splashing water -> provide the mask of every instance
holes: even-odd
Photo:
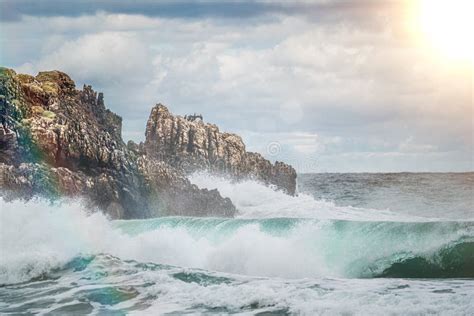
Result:
[[[266,218],[279,217],[302,218],[335,219],[365,221],[421,221],[438,220],[435,218],[426,218],[395,213],[385,210],[359,208],[348,206],[342,207],[336,206],[332,201],[318,200],[314,199],[311,195],[304,193],[300,193],[296,196],[290,196],[271,187],[266,186],[254,180],[247,180],[239,182],[232,182],[222,177],[214,176],[204,173],[194,173],[190,178],[191,182],[201,188],[216,189],[225,197],[229,197],[235,204],[239,212],[237,217],[242,218]]]
[[[65,201],[54,204],[38,201],[1,203],[0,212],[0,313],[46,312],[83,314],[88,313],[124,312],[140,314],[189,313],[251,313],[268,312],[284,314],[379,314],[383,312],[399,314],[410,312],[417,314],[436,313],[466,315],[474,308],[474,222],[468,220],[450,221],[424,217],[420,218],[382,210],[338,206],[331,202],[317,200],[307,194],[291,197],[253,181],[234,183],[199,173],[191,178],[199,187],[218,188],[222,195],[230,197],[240,211],[236,219],[212,218],[168,217],[145,220],[111,221],[100,213],[88,213],[79,201]]]

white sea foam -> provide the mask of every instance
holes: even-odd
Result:
[[[296,196],[290,196],[275,188],[267,186],[255,180],[246,180],[237,182],[229,181],[229,179],[205,173],[199,172],[193,174],[190,178],[191,182],[201,188],[216,189],[225,197],[229,197],[233,202],[239,211],[237,217],[244,218],[261,218],[284,217],[302,218],[335,219],[365,221],[423,221],[438,220],[400,214],[385,210],[361,208],[347,206],[343,207],[337,206],[331,201],[317,200],[308,194],[300,193]]]
[[[103,238],[110,234],[110,223],[102,214],[96,213],[88,216],[79,202],[66,201],[54,205],[43,201],[36,201],[24,202],[20,201],[8,202],[0,200],[0,284],[24,281],[50,271],[51,269],[60,267],[80,253],[99,250],[98,245],[103,244]]]
[[[243,315],[253,315],[260,313],[279,311],[297,315],[431,315],[470,315],[474,307],[472,296],[474,289],[474,283],[466,281],[456,284],[456,281],[428,281],[393,279],[374,279],[370,280],[350,279],[291,280],[271,279],[243,279],[237,284],[222,284],[203,287],[193,283],[185,283],[161,276],[154,286],[150,287],[150,292],[158,294],[152,306],[146,310],[132,313],[136,315],[175,313],[185,312],[188,308],[192,310],[199,306],[204,306],[210,309],[224,307],[236,314]],[[238,311],[252,305],[257,307],[251,312]],[[456,294],[449,290],[456,289]]]
[[[1,201],[0,284],[24,281],[60,267],[75,257],[82,255],[105,253],[126,259],[258,276],[268,276],[288,278],[315,277],[356,277],[370,274],[374,268],[383,269],[395,255],[417,254],[422,255],[432,253],[463,236],[474,236],[473,226],[453,223],[424,223],[433,226],[422,230],[413,223],[336,222],[327,220],[282,220],[219,220],[221,224],[214,224],[215,219],[178,218],[170,220],[175,224],[170,225],[168,218],[139,221],[112,222],[99,213],[88,215],[77,201],[53,205],[39,201],[25,203],[19,202],[8,203]]]
[[[129,313],[133,315],[199,314],[221,314],[254,315],[258,313],[287,313],[301,315],[379,315],[383,314],[398,315],[470,315],[474,307],[472,296],[474,292],[474,282],[466,280],[359,279],[310,278],[294,280],[245,276],[176,267],[158,267],[148,264],[146,270],[133,262],[124,262],[106,255],[97,256],[83,271],[66,271],[57,282],[44,282],[42,286],[32,283],[31,289],[22,285],[16,287],[0,288],[0,295],[8,293],[6,297],[17,296],[22,293],[20,304],[11,304],[10,307],[46,314],[50,311],[54,314],[71,314],[59,309],[73,306],[87,305],[87,300],[92,304],[93,314],[114,314]],[[117,300],[116,292],[138,293],[131,297],[123,296],[117,304],[99,304],[97,300],[104,302],[108,299]],[[76,310],[76,314],[85,314],[90,312],[84,308]],[[110,291],[111,286],[118,292]],[[3,304],[0,300],[0,311]]]
[[[255,224],[246,225],[221,240],[216,240],[212,234],[197,236],[184,227],[166,227],[141,233],[133,236],[113,227],[113,223],[100,213],[88,215],[77,201],[53,205],[39,201],[25,203],[21,202],[8,203],[1,201],[0,266],[0,284],[20,282],[36,277],[53,269],[61,267],[76,256],[103,253],[111,254],[126,259],[201,268],[238,273],[258,275],[286,275],[290,277],[304,276],[321,265],[317,264],[317,257],[313,257],[298,245],[300,241],[298,236],[294,236],[289,239],[275,236],[264,232]],[[288,258],[281,258],[283,252]],[[292,263],[287,262],[291,257]]]
[[[77,256],[98,255],[86,272],[65,272],[57,282],[45,282],[44,294],[27,299],[24,305],[39,306],[49,299],[55,301],[46,308],[31,307],[33,311],[45,312],[84,301],[84,294],[114,285],[121,288],[139,287],[139,295],[109,308],[113,311],[130,308],[139,315],[214,311],[251,313],[281,310],[304,315],[358,314],[362,315],[393,314],[433,314],[466,315],[474,308],[472,296],[474,284],[467,280],[341,279],[376,275],[398,260],[418,256],[436,262],[439,250],[461,242],[473,243],[474,239],[474,225],[468,222],[418,222],[414,219],[384,211],[335,206],[332,202],[319,201],[308,195],[291,197],[253,181],[235,183],[202,174],[192,176],[192,181],[202,187],[218,188],[223,195],[231,198],[240,212],[237,219],[196,218],[163,218],[127,221],[110,221],[103,214],[86,210],[79,200],[52,204],[44,201],[12,202],[0,201],[0,285],[26,281],[61,268]],[[204,285],[191,281],[185,282],[174,277],[175,272],[202,274],[204,278],[221,277],[233,279],[232,283],[218,282]],[[137,269],[128,259],[176,266],[170,269]],[[18,285],[15,293],[35,293],[37,289]],[[14,308],[16,304],[0,302],[0,310]],[[99,314],[105,306],[92,302],[95,310]],[[120,258],[109,260],[98,254],[107,254]],[[140,311],[134,309],[134,304],[147,307]],[[3,286],[3,294],[12,291]],[[106,279],[94,279],[104,274]]]

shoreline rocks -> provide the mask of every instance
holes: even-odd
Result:
[[[152,110],[147,123],[144,148],[147,155],[166,162],[187,174],[203,170],[223,175],[228,175],[235,179],[251,178],[276,187],[291,195],[295,195],[296,185],[296,171],[290,166],[282,162],[277,162],[273,164],[258,153],[247,152],[241,137],[235,134],[220,131],[217,125],[202,122],[202,116],[198,118],[191,116],[191,118],[172,115],[167,107],[158,103]]]
[[[146,140],[144,144],[124,143],[121,136],[122,118],[106,108],[103,94],[95,92],[90,85],[78,90],[69,76],[59,71],[40,72],[37,76],[17,74],[12,69],[0,68],[0,195],[7,199],[30,199],[37,196],[54,199],[64,197],[82,197],[111,217],[123,219],[153,217],[165,215],[204,216],[234,216],[237,211],[230,199],[222,197],[217,190],[200,189],[186,178],[189,172],[206,169],[223,172],[236,178],[251,177],[269,184],[273,184],[290,194],[294,194],[296,174],[292,167],[278,162],[273,165],[258,154],[247,153],[240,137],[233,134],[221,133],[215,125],[187,121],[183,118],[173,116],[162,104],[153,108],[146,128]],[[217,160],[226,168],[218,167]]]

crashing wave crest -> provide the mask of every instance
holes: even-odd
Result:
[[[267,186],[254,180],[247,180],[236,182],[230,181],[226,178],[212,175],[205,173],[194,173],[190,178],[191,182],[201,188],[212,189],[217,189],[224,197],[228,197],[233,201],[239,212],[237,217],[242,218],[272,218],[277,217],[300,218],[335,219],[361,221],[431,221],[439,219],[404,215],[386,210],[371,209],[346,206],[336,206],[332,201],[317,200],[310,195],[305,193],[299,193],[298,196],[290,196],[270,186]]]
[[[204,269],[239,274],[291,278],[318,277],[347,277],[351,278],[387,276],[408,277],[474,277],[473,265],[474,222],[402,222],[356,221],[298,218],[236,219],[178,217],[169,217],[144,220],[110,221],[100,213],[86,214],[79,202],[65,202],[55,205],[39,201],[6,203],[2,201],[0,211],[2,227],[0,234],[0,284],[17,283],[47,274],[52,270],[60,268],[78,256],[109,254],[122,259]]]

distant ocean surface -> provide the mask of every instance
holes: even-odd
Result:
[[[100,213],[90,214],[79,202],[69,201],[53,204],[40,201],[0,203],[0,314],[95,315],[198,315],[202,314],[289,315],[473,315],[474,308],[474,173],[398,173],[394,174],[302,174],[298,176],[298,196],[292,197],[253,181],[235,183],[205,174],[195,174],[190,179],[200,187],[219,190],[223,196],[230,197],[239,210],[237,218],[160,217],[146,220],[110,221]]]
[[[466,173],[365,173],[339,174],[330,173],[318,174],[303,174],[298,176],[298,180],[300,191],[310,194],[316,198],[335,202],[338,206],[350,206],[375,209],[387,209],[396,213],[431,218],[436,217],[456,220],[465,219],[474,219],[474,172]]]

